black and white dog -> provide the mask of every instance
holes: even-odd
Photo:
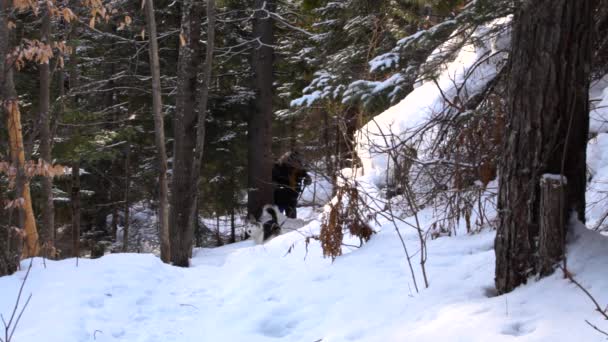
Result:
[[[247,233],[252,237],[256,244],[262,244],[267,241],[281,234],[281,226],[279,223],[278,210],[275,206],[267,205],[263,208],[263,212],[269,215],[269,219],[266,214],[261,217],[266,219],[261,222],[254,221],[250,220],[250,224],[247,229]]]
[[[301,219],[293,219],[289,218],[280,212],[276,206],[268,204],[264,206],[262,215],[258,221],[252,218],[249,218],[246,231],[252,238],[256,244],[262,244],[275,237],[287,232],[296,230],[304,226],[309,223]]]

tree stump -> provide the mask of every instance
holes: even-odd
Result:
[[[544,174],[540,181],[540,220],[538,248],[538,270],[541,276],[545,276],[553,273],[555,264],[563,258],[565,250],[565,242],[567,215],[566,200],[567,181],[566,176],[550,174]]]

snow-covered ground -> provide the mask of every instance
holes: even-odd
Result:
[[[307,342],[370,341],[598,341],[605,339],[585,323],[585,318],[601,327],[606,325],[584,294],[560,274],[528,284],[507,295],[495,296],[493,288],[494,255],[493,248],[494,231],[471,236],[446,237],[429,242],[428,274],[431,286],[416,293],[406,263],[403,250],[391,224],[381,220],[382,228],[369,243],[333,261],[322,258],[319,244],[313,241],[306,252],[303,235],[319,230],[319,222],[315,221],[299,231],[283,235],[264,245],[256,246],[247,241],[219,248],[195,250],[192,268],[185,269],[168,266],[151,254],[113,254],[94,260],[81,259],[77,267],[75,258],[54,262],[35,259],[24,293],[33,295],[12,341],[20,342],[39,341],[299,341]],[[569,246],[569,266],[575,277],[594,294],[601,304],[608,304],[608,280],[605,276],[605,267],[608,263],[608,239],[596,233],[579,228]],[[0,311],[6,318],[10,315],[18,289],[25,274],[24,270],[12,276],[0,278]],[[416,250],[417,242],[414,232],[402,226],[410,252]],[[418,285],[422,283],[421,274],[416,266]]]

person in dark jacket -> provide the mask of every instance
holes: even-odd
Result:
[[[311,184],[311,179],[304,167],[300,154],[296,151],[291,151],[286,153],[274,164],[272,172],[272,179],[274,186],[274,201],[280,212],[285,214],[288,218],[296,218],[297,214],[296,210],[297,202],[306,185]]]

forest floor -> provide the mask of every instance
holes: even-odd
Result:
[[[494,258],[493,245],[495,232],[488,231],[473,235],[440,238],[429,242],[427,271],[430,287],[425,289],[417,261],[419,256],[412,256],[420,292],[416,292],[400,241],[391,223],[381,220],[378,233],[363,248],[348,250],[333,262],[323,258],[319,244],[313,240],[306,248],[304,236],[319,231],[319,221],[315,220],[299,231],[286,234],[258,246],[248,241],[213,249],[195,249],[191,268],[184,269],[166,265],[151,254],[113,254],[94,260],[89,259],[53,261],[34,259],[21,304],[31,292],[32,296],[13,338],[13,342],[156,341],[300,341],[305,342],[380,341],[602,341],[606,338],[586,324],[585,319],[608,331],[608,326],[582,291],[558,272],[540,281],[533,280],[508,295],[496,296],[493,287]],[[608,238],[579,227],[570,237],[568,265],[577,280],[593,294],[602,306],[608,303],[608,278],[605,274],[608,263]],[[21,271],[12,276],[0,278],[0,312],[8,320],[29,262],[25,260]],[[410,253],[415,254],[418,242],[415,232],[402,226]],[[422,212],[421,219],[428,219],[428,212]]]

